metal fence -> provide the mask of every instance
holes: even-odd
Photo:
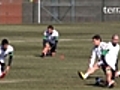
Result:
[[[88,22],[103,22],[116,21],[120,21],[120,0],[18,0],[22,2],[22,23],[71,23]],[[16,0],[0,0],[0,2],[2,1],[6,1],[13,2]],[[0,12],[1,12],[1,8],[2,4],[0,4]],[[8,12],[7,15],[10,15]],[[13,11],[12,9],[11,11]],[[0,14],[1,16],[1,13]]]
[[[36,10],[34,14],[35,17],[33,21],[36,23],[38,19],[38,24],[39,22],[42,23],[71,23],[88,22],[103,22],[108,21],[106,22],[113,21],[120,21],[120,0],[40,0],[40,9],[40,14],[37,12],[39,8],[38,5],[39,5],[36,1],[36,3],[34,3],[34,9],[32,10]],[[40,15],[40,19],[39,17]]]

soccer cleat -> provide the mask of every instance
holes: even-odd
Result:
[[[79,72],[78,70],[78,74],[81,79],[85,80],[86,79],[84,73],[83,72]]]
[[[1,74],[0,78],[4,78],[6,75],[6,73],[2,73],[2,76]]]
[[[108,85],[108,88],[113,88],[115,83],[115,81],[111,81]]]
[[[113,88],[114,86],[114,84],[112,84],[107,87],[109,88]]]

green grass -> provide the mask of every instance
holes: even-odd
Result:
[[[0,89],[3,90],[91,90],[109,90],[109,89],[101,87],[96,87],[92,85],[96,79],[93,79],[97,76],[104,77],[104,73],[100,70],[95,73],[90,79],[84,81],[79,78],[76,71],[80,70],[84,71],[87,69],[88,61],[90,55],[90,51],[92,47],[91,38],[94,34],[100,34],[103,38],[103,40],[108,41],[110,40],[112,34],[116,33],[120,35],[120,23],[95,23],[89,24],[91,23],[87,23],[85,24],[77,24],[71,25],[73,24],[67,25],[55,25],[55,27],[60,33],[60,39],[73,39],[69,41],[60,41],[58,45],[58,49],[57,54],[54,58],[48,57],[43,59],[37,56],[40,54],[42,47],[42,34],[45,29],[46,29],[46,25],[0,25],[0,40],[3,38],[8,38],[15,49],[15,52],[13,64],[11,69],[8,75],[2,80],[0,80]],[[119,90],[120,88],[119,83],[120,85],[120,80],[118,77],[117,81],[118,85],[113,89],[115,90]],[[60,58],[61,54],[65,56],[64,60],[61,60]]]

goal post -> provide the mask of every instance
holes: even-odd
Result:
[[[41,22],[41,0],[38,0],[38,24],[42,23]]]

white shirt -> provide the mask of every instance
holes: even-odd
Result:
[[[52,37],[59,37],[59,34],[57,30],[53,30],[53,32],[50,36],[49,38]],[[44,36],[48,36],[46,35],[48,34],[46,30],[44,33]]]
[[[58,31],[54,30],[53,31],[50,35],[50,33],[48,31],[47,29],[44,33],[44,35],[47,41],[48,40],[50,43],[55,44],[56,40],[58,39],[59,35]]]
[[[103,42],[102,41],[98,47],[94,46],[92,50],[92,54],[90,60],[89,67],[92,68],[94,64],[96,59],[99,58],[97,59],[101,60],[102,49],[103,50],[106,48],[107,44],[108,43]]]
[[[5,56],[6,58],[8,54],[14,51],[13,47],[10,45],[8,45],[7,49],[4,51],[0,45],[0,61],[1,63],[5,63]]]
[[[110,51],[106,54],[105,59],[106,61],[109,66],[111,66],[111,68],[115,70],[116,69],[115,65],[117,60],[120,48],[119,44],[116,44],[116,46],[113,46],[112,42],[109,42],[107,48],[105,48],[109,50]]]

